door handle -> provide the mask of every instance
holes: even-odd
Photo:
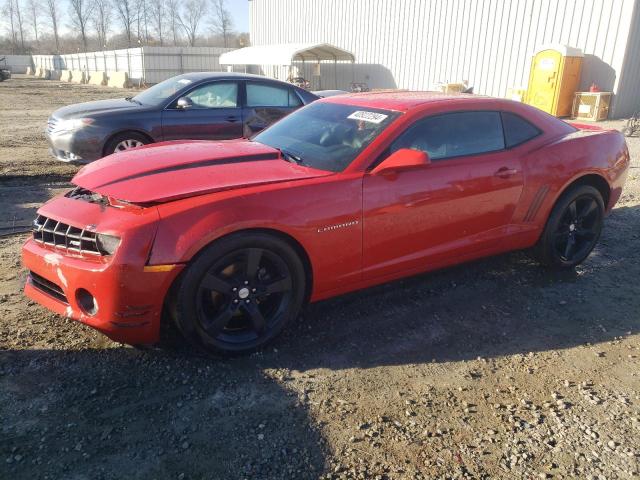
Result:
[[[494,175],[494,176],[505,179],[513,176],[517,174],[519,170],[509,168],[507,167],[502,167],[496,171]]]
[[[239,120],[240,119],[236,116],[231,115],[231,116],[226,117],[226,120],[230,122],[235,122]]]

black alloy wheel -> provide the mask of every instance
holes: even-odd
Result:
[[[285,262],[270,251],[260,248],[249,248],[235,251],[223,257],[212,266],[201,280],[197,297],[198,324],[207,334],[222,341],[235,344],[255,340],[269,330],[274,328],[291,302],[292,281],[290,272]]]
[[[581,185],[571,189],[561,196],[551,213],[547,225],[538,245],[538,253],[541,260],[546,265],[564,268],[571,268],[584,261],[594,248],[598,240],[602,229],[604,214],[604,204],[601,193],[590,185]]]
[[[554,246],[556,253],[563,261],[571,262],[578,258],[584,257],[586,252],[590,252],[599,234],[599,218],[598,205],[595,199],[590,196],[581,196],[572,201],[567,207],[560,221],[554,234]]]
[[[189,340],[210,351],[218,353],[243,353],[257,349],[275,337],[289,320],[297,316],[304,298],[304,270],[300,260],[293,249],[286,243],[264,234],[257,234],[244,237],[227,238],[205,250],[187,271],[177,291],[174,313],[174,319],[178,327]]]

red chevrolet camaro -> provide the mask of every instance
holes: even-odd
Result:
[[[38,212],[32,236],[23,247],[23,263],[29,271],[25,294],[52,310],[96,328],[114,340],[132,344],[158,343],[162,325],[173,323],[185,338],[200,348],[219,353],[245,352],[258,348],[276,336],[304,304],[406,276],[512,250],[534,247],[542,264],[570,268],[585,260],[597,242],[605,216],[619,199],[629,165],[629,154],[621,133],[564,122],[521,103],[477,96],[403,92],[336,96],[318,101],[287,117],[251,139],[216,142],[180,141],[143,147],[116,154],[84,167],[72,181],[78,187],[44,205]]]

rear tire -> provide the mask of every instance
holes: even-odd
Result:
[[[178,329],[191,344],[210,353],[225,355],[243,354],[258,350],[276,337],[289,322],[298,316],[305,298],[305,272],[302,262],[292,247],[275,237],[262,233],[248,233],[229,236],[211,244],[196,257],[181,277],[175,289],[169,306],[172,319]]]
[[[602,196],[597,189],[589,185],[578,185],[567,190],[557,201],[548,219],[547,223],[535,249],[536,256],[543,265],[553,268],[570,269],[584,261],[596,245],[601,233],[604,216],[604,204]]]
[[[104,154],[105,156],[120,152],[151,143],[148,137],[136,132],[124,132],[116,135],[106,143]]]

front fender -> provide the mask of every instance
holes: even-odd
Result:
[[[158,205],[160,219],[156,237],[149,260],[150,265],[187,263],[202,249],[219,238],[240,231],[254,229],[268,229],[282,233],[293,239],[302,247],[312,265],[314,290],[321,291],[334,289],[358,279],[361,272],[362,250],[362,176],[354,175],[331,179],[320,178],[283,185],[217,192]]]
[[[271,221],[266,218],[265,212],[256,211],[251,202],[244,198],[240,198],[212,203],[198,201],[205,197],[199,197],[193,201],[184,201],[174,202],[160,207],[160,221],[156,238],[149,261],[152,265],[163,264],[186,263],[207,245],[216,240],[229,234],[242,230],[262,228],[280,231],[292,237],[304,246],[299,230],[283,223]]]
[[[151,111],[141,112],[134,115],[129,115],[125,117],[119,116],[106,116],[102,117],[97,120],[106,132],[103,141],[105,143],[116,135],[126,132],[135,132],[147,136],[154,142],[162,140],[161,119],[160,112]]]

